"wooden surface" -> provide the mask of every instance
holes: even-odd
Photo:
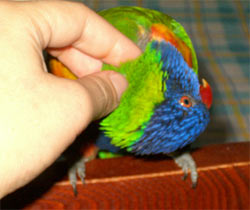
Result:
[[[81,185],[80,180],[77,186],[79,192],[78,197],[74,197],[71,187],[65,176],[66,172],[65,164],[60,164],[54,165],[29,185],[8,196],[2,200],[2,209],[11,208],[40,209],[250,209],[249,203],[250,157],[249,159],[250,144],[247,142],[221,145],[215,145],[195,150],[192,155],[196,161],[198,167],[199,179],[197,187],[193,190],[191,187],[190,177],[184,181],[182,179],[183,174],[172,160],[159,157],[154,159],[150,158],[144,159],[145,158],[124,157],[112,159],[101,160],[97,159],[87,163],[87,172],[86,185]]]

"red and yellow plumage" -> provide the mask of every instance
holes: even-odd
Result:
[[[184,42],[178,37],[165,25],[158,23],[160,24],[153,24],[151,27],[151,32],[152,40],[162,41],[163,38],[166,42],[169,42],[176,47],[183,56],[184,60],[186,61],[189,66],[189,67],[193,68],[192,56],[190,48],[187,46],[185,42]]]

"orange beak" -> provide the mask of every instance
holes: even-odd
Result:
[[[211,107],[213,98],[212,91],[211,87],[210,86],[205,79],[202,79],[202,85],[200,85],[200,93],[202,100],[202,101],[206,106],[209,109]]]

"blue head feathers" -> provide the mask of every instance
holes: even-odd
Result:
[[[200,87],[197,75],[194,72],[187,64],[184,60],[180,52],[172,45],[164,41],[158,42],[152,42],[152,47],[160,52],[161,56],[161,60],[163,63],[162,70],[168,72],[168,79],[164,78],[163,82],[166,82],[167,91],[164,92],[165,99],[163,103],[159,104],[149,122],[148,122],[143,135],[139,140],[132,145],[132,152],[141,155],[147,154],[170,153],[189,144],[195,140],[206,127],[209,121],[209,114],[208,110],[202,101],[199,91],[199,87]]]

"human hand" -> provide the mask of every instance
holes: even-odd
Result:
[[[120,62],[135,58],[141,51],[129,40],[117,31],[104,20],[82,4],[62,1],[44,1],[20,2],[0,1],[0,23],[1,27],[0,46],[0,67],[0,150],[0,198],[29,182],[51,164],[73,141],[78,134],[94,119],[101,117],[114,109],[118,104],[119,98],[127,85],[126,80],[116,72],[100,72],[103,61],[117,66]],[[75,73],[80,79],[75,81],[59,78],[46,72],[46,69],[41,52],[45,48]]]

